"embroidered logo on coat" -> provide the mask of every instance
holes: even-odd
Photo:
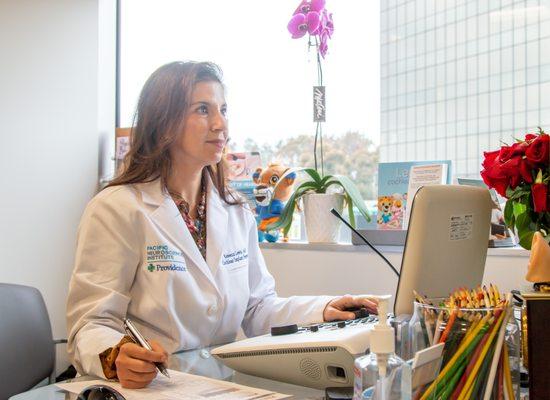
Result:
[[[183,259],[183,253],[177,249],[171,248],[167,245],[146,245],[147,260],[148,262],[153,261],[177,261]]]
[[[187,271],[185,260],[183,253],[179,250],[166,245],[148,245],[146,248],[146,253],[147,269],[149,272],[162,271],[178,271],[183,272]]]
[[[167,265],[157,264],[150,264],[146,267],[149,272],[162,271],[160,272],[167,271],[176,271],[183,272],[187,271],[187,267],[184,265],[171,264]]]

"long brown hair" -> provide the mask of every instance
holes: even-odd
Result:
[[[147,80],[141,92],[134,117],[133,127],[131,131],[131,142],[130,149],[125,157],[123,172],[109,183],[106,187],[127,184],[150,182],[160,178],[164,188],[172,166],[169,150],[171,146],[176,140],[181,128],[181,124],[189,106],[193,89],[198,82],[209,81],[219,82],[223,86],[221,69],[216,64],[208,62],[178,62],[167,63],[157,69]],[[224,170],[224,163],[223,159],[214,166],[207,166],[206,170],[222,199],[229,204],[239,204],[240,202],[227,187]]]

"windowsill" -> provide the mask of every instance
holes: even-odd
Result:
[[[290,250],[313,251],[347,252],[373,252],[367,245],[354,245],[350,243],[346,243],[342,242],[333,244],[327,243],[311,243],[298,241],[284,243],[280,242],[275,243],[263,242],[259,244],[262,249],[279,249]],[[504,256],[509,257],[516,257],[529,258],[530,252],[528,251],[518,246],[516,247],[494,248],[489,248],[487,255],[490,257],[500,257]],[[377,246],[377,249],[384,253],[403,253],[403,246]]]

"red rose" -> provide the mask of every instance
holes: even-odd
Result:
[[[519,166],[519,170],[520,174],[524,181],[528,183],[532,183],[533,179],[531,169],[529,164],[528,161],[522,158],[520,161]]]
[[[513,148],[510,146],[502,146],[499,153],[499,158],[500,162],[505,162],[509,160],[513,153]]]
[[[538,135],[529,133],[525,135],[525,141],[531,141],[538,137]]]
[[[495,162],[500,152],[500,150],[495,150],[497,151],[488,152],[484,152],[484,160],[481,165],[485,168],[491,167]]]
[[[512,156],[514,156],[518,155],[523,156],[528,146],[529,145],[525,142],[517,142],[519,143],[515,143],[511,146],[512,150]]]
[[[500,163],[497,158],[497,162],[494,163],[486,168],[485,167],[485,171],[490,178],[495,179],[502,179],[506,180],[508,179],[508,175],[504,169],[503,168],[504,163]]]
[[[522,176],[520,170],[520,163],[522,160],[522,158],[518,156],[510,159],[502,163],[500,167],[503,174],[504,174],[509,178],[510,186],[514,190],[521,182]]]
[[[535,212],[544,212],[548,210],[547,204],[548,200],[547,192],[548,194],[548,188],[546,184],[540,183],[535,183],[531,186],[534,208]]]
[[[550,136],[546,134],[541,134],[530,143],[525,151],[526,159],[535,164],[541,164],[548,165],[549,161],[550,153]]]
[[[506,197],[506,191],[508,187],[508,180],[506,179],[496,179],[490,176],[490,174],[486,171],[488,170],[484,170],[480,173],[483,180],[489,188],[494,188],[501,196]]]
[[[490,164],[480,173],[483,180],[489,188],[494,188],[501,196],[506,197],[506,190],[509,185],[509,179],[502,169],[502,165],[498,162]]]

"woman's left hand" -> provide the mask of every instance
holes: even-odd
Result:
[[[375,297],[367,296],[356,296],[347,295],[331,300],[325,307],[323,314],[324,321],[345,320],[354,319],[355,315],[350,309],[366,308],[369,313],[377,314],[378,301]]]

